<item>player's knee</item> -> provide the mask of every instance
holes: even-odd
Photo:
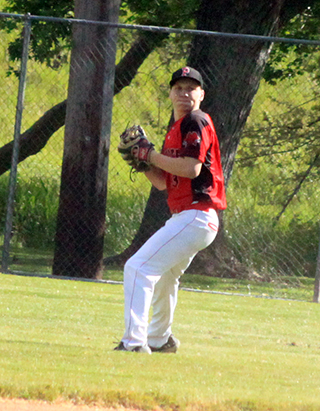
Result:
[[[124,276],[126,277],[131,275],[137,272],[138,268],[138,264],[133,255],[130,259],[128,259],[124,266]]]
[[[124,270],[124,279],[128,281],[132,280],[133,279],[143,278],[151,276],[151,277],[155,275],[154,271],[145,261],[141,261],[141,259],[135,256],[133,256],[125,263]]]

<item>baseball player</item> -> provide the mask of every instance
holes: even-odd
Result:
[[[146,161],[150,166],[145,175],[155,187],[161,190],[167,190],[169,207],[172,215],[163,227],[159,230],[126,262],[124,270],[125,322],[125,331],[121,341],[115,350],[149,353],[155,352],[175,353],[180,345],[179,340],[173,336],[171,327],[177,302],[179,279],[188,267],[197,253],[211,244],[217,234],[219,222],[217,212],[226,208],[224,181],[220,159],[219,145],[214,126],[210,116],[199,109],[205,95],[202,76],[198,71],[190,67],[184,67],[173,73],[170,83],[170,98],[173,106],[174,122],[166,136],[162,152],[158,153],[147,139],[141,149],[136,147],[133,154],[136,159]],[[153,308],[152,320],[148,324],[149,310]]]

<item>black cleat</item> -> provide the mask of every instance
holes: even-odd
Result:
[[[135,352],[151,354],[151,349],[147,346],[136,346],[134,349],[130,350],[126,349],[122,341],[121,341],[119,345],[114,348],[115,351],[122,351]]]
[[[176,353],[180,345],[180,341],[171,334],[169,338],[168,339],[167,343],[166,343],[160,347],[154,347],[150,346],[150,348],[152,352],[171,353]]]

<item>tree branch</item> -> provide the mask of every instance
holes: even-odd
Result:
[[[19,163],[30,156],[38,153],[46,144],[50,138],[58,129],[64,125],[66,112],[66,100],[53,107],[44,114],[34,125],[20,136]],[[1,175],[11,168],[11,163],[13,144],[13,140],[0,149],[0,175]]]
[[[291,194],[288,198],[283,207],[280,213],[275,217],[275,221],[278,222],[280,218],[285,211],[288,206],[294,197],[299,191],[300,190],[303,183],[309,175],[312,169],[316,163],[319,157],[320,157],[320,153],[317,153],[314,159],[309,167],[298,184],[295,188]]]
[[[22,134],[20,138],[19,163],[32,155],[37,154],[46,144],[52,135],[57,131],[65,124],[66,106],[66,100],[56,105],[47,111],[35,124]],[[163,40],[168,34],[160,36],[155,33],[145,33],[143,31],[126,54],[116,67],[114,93],[115,95],[131,83],[141,65],[148,56]],[[0,176],[11,168],[11,164],[13,141],[0,148]]]
[[[280,27],[282,27],[289,21],[298,14],[300,14],[304,12],[308,7],[312,7],[317,1],[318,0],[284,0],[283,7],[282,5],[279,22],[280,23]]]

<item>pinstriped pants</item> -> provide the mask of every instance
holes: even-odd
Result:
[[[132,350],[134,347],[148,344],[154,347],[159,347],[166,343],[171,333],[171,327],[177,302],[178,289],[180,277],[188,267],[197,253],[212,243],[217,233],[219,221],[216,211],[212,209],[208,212],[193,209],[184,211],[173,215],[160,230],[155,233],[127,262],[124,269],[125,325],[125,330],[122,340],[126,349]],[[151,306],[153,310],[152,318],[149,325],[149,313]]]

